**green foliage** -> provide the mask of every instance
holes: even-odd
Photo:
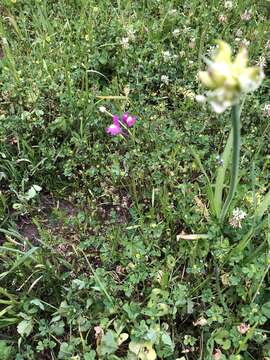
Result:
[[[203,67],[203,57],[208,57],[215,40],[222,37],[236,50],[244,39],[250,41],[249,51],[252,64],[262,56],[266,60],[265,73],[269,75],[269,56],[267,52],[268,4],[249,0],[233,2],[232,9],[224,7],[225,2],[179,1],[105,1],[87,0],[65,1],[3,0],[0,6],[0,186],[0,352],[2,360],[47,359],[121,360],[188,359],[212,359],[216,349],[221,351],[221,359],[270,359],[269,324],[269,177],[270,163],[268,138],[269,120],[262,108],[269,100],[269,76],[257,92],[246,100],[242,113],[241,171],[237,192],[230,211],[238,207],[248,214],[239,227],[234,228],[228,221],[221,226],[217,221],[228,189],[231,144],[229,112],[219,117],[193,99],[203,91],[196,80],[197,71]],[[105,131],[112,119],[98,110],[101,105],[115,115],[128,111],[139,118],[127,137],[109,137]],[[247,10],[251,10],[251,19],[247,22],[240,17]]]

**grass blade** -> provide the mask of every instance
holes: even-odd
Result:
[[[17,260],[14,264],[9,270],[5,272],[0,274],[0,278],[2,279],[9,274],[26,261],[30,258],[32,258],[32,254],[38,250],[40,249],[37,247],[33,247]]]
[[[209,201],[210,208],[212,213],[216,215],[217,215],[217,212],[215,207],[214,194],[212,189],[212,185],[210,180],[202,164],[199,156],[196,152],[192,147],[189,147],[194,158],[201,171],[205,177],[206,181],[206,188]]]

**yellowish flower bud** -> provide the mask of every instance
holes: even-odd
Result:
[[[200,71],[198,76],[203,85],[210,90],[208,93],[208,98],[214,110],[219,113],[224,111],[229,107],[239,102],[239,100],[242,94],[254,91],[259,87],[264,77],[261,67],[248,67],[248,56],[246,48],[242,48],[237,55],[234,61],[232,61],[232,52],[230,46],[223,41],[218,41],[218,50],[212,61],[206,60],[208,67],[207,71]]]
[[[204,86],[210,89],[215,88],[215,85],[211,79],[208,73],[209,72],[204,71],[200,71],[198,75],[198,76],[200,80]]]
[[[217,40],[218,48],[219,50],[214,58],[214,62],[219,62],[231,64],[231,58],[232,52],[230,46],[225,42],[221,40],[219,40],[218,42]]]

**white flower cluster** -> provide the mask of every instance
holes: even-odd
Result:
[[[169,77],[166,75],[162,75],[161,78],[161,82],[162,82],[166,85],[170,84],[169,83]]]
[[[235,228],[239,228],[243,227],[241,225],[242,220],[244,220],[247,215],[244,211],[238,208],[237,208],[233,210],[232,218],[229,221],[230,225]]]
[[[241,19],[244,21],[249,21],[251,19],[252,15],[252,10],[248,9],[247,8],[241,16]]]
[[[269,117],[270,117],[270,103],[266,103],[268,104],[265,104],[263,108],[263,112],[264,116]]]
[[[128,49],[130,44],[130,42],[131,42],[135,41],[136,37],[135,36],[135,31],[132,29],[127,29],[127,36],[122,38],[121,41],[121,45],[122,45],[124,49]]]
[[[173,54],[172,55],[170,51],[163,51],[163,54],[162,52],[164,62],[168,62],[174,60],[175,60],[179,57],[177,55]]]
[[[232,9],[233,7],[233,2],[231,1],[225,1],[224,6],[226,9]]]

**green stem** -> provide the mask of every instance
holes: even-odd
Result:
[[[238,179],[239,166],[240,150],[240,114],[241,110],[238,104],[233,106],[232,111],[232,116],[233,138],[233,149],[232,162],[231,175],[229,192],[227,196],[226,200],[223,206],[220,219],[222,224],[224,220],[235,193],[237,185]]]

